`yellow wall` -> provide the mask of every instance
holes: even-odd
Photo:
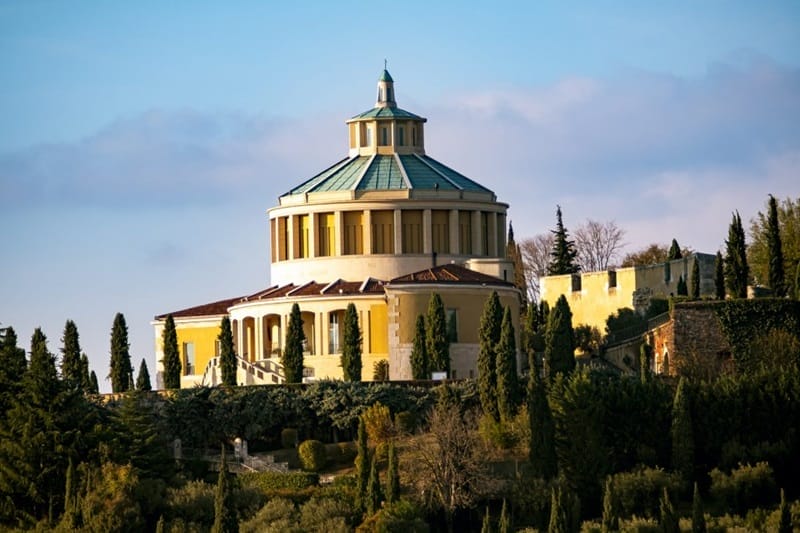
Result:
[[[195,357],[195,374],[202,374],[207,364],[216,354],[216,341],[220,331],[220,326],[213,327],[203,326],[181,325],[178,320],[176,323],[176,329],[178,340],[178,345],[181,358],[182,370],[182,375],[185,373],[183,355],[184,357],[183,347],[185,343],[194,343]]]
[[[370,319],[370,345],[368,348],[369,353],[388,354],[387,319],[387,307],[384,302],[383,304],[371,305],[369,313]]]

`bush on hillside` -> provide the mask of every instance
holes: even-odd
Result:
[[[301,443],[298,449],[298,453],[302,468],[307,471],[318,472],[325,467],[327,456],[324,444],[317,440],[306,440]]]
[[[710,494],[721,510],[729,510],[743,515],[748,509],[775,504],[777,500],[778,492],[774,479],[773,470],[767,462],[760,462],[753,466],[746,464],[732,470],[728,475],[716,468],[710,472],[711,482]]]
[[[642,467],[632,471],[619,473],[612,476],[612,482],[620,505],[621,515],[627,517],[636,516],[659,517],[660,498],[665,487],[674,499],[681,488],[681,479],[678,474],[667,472],[659,468]]]
[[[297,447],[298,437],[298,433],[297,429],[291,428],[284,428],[281,432],[281,443],[284,449],[289,449]]]

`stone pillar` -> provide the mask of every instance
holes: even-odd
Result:
[[[402,254],[402,213],[400,209],[395,209],[393,213],[394,245],[394,254]]]
[[[255,347],[254,360],[258,360],[264,358],[263,325],[263,317],[254,317],[255,331]]]
[[[431,209],[424,209],[422,218],[423,234],[423,253],[428,254],[432,254],[432,214]]]
[[[244,324],[242,320],[237,320],[236,342],[237,341],[236,347],[237,355],[240,357],[244,357],[244,352],[246,347],[244,345]]]
[[[488,219],[488,255],[491,257],[498,257],[497,226],[497,212],[490,212]]]
[[[362,233],[363,237],[363,254],[368,255],[372,255],[372,233],[371,214],[371,210],[367,209],[363,211],[363,215],[362,219],[363,229]]]
[[[471,212],[472,222],[471,220],[472,232],[472,243],[473,255],[482,255],[481,236],[481,212],[478,210]]]
[[[449,227],[450,253],[454,255],[460,254],[459,221],[459,211],[455,209],[449,211]]]
[[[344,215],[342,211],[336,211],[334,217],[335,218],[334,225],[334,239],[332,255],[337,256],[342,256],[344,248]]]
[[[308,240],[309,238],[308,249],[309,250],[308,257],[313,258],[317,256],[317,247],[316,236],[318,220],[318,213],[309,213],[309,225]]]
[[[320,329],[321,333],[321,341],[322,343],[320,351],[320,355],[329,355],[329,339],[328,316],[328,312],[320,312],[319,315],[322,326]]]

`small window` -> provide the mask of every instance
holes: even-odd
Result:
[[[381,127],[381,143],[379,143],[383,146],[387,146],[389,143],[389,131],[388,127]]]
[[[608,271],[608,287],[611,288],[615,288],[617,285],[617,275],[616,271],[610,270],[612,271]]]
[[[370,146],[372,145],[371,136],[371,129],[372,128],[368,127],[366,129],[366,141],[365,146]]]
[[[582,289],[582,279],[580,274],[573,274],[571,277],[572,292],[580,292]]]
[[[417,146],[417,131],[416,127],[412,127],[412,146]]]
[[[398,145],[401,146],[405,146],[404,133],[404,128],[399,126],[398,131]]]
[[[195,374],[195,354],[194,343],[189,342],[183,343],[184,375],[191,375]]]
[[[392,88],[388,88],[386,89],[387,93],[387,101],[393,101],[393,90]]]
[[[446,309],[447,327],[447,335],[449,343],[458,343],[458,334],[457,313],[457,309]]]

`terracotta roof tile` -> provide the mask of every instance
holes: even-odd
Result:
[[[391,280],[389,284],[410,283],[448,283],[479,284],[509,286],[513,286],[513,284],[492,276],[478,272],[456,264],[446,264],[405,275]]]
[[[192,307],[180,310],[170,313],[166,313],[155,317],[156,320],[163,320],[170,314],[175,318],[198,317],[206,316],[223,315],[227,314],[227,309],[239,301],[242,297],[235,297]]]

